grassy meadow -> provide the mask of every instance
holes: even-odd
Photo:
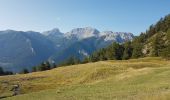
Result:
[[[170,100],[170,61],[164,60],[161,58],[146,57],[148,58],[135,59],[118,61],[111,60],[109,61],[103,61],[92,63],[68,66],[58,68],[47,71],[30,73],[29,74],[25,74],[6,76],[0,76],[0,97],[4,100]],[[11,96],[13,92],[9,90],[11,89],[13,84],[20,84],[20,95],[15,96]]]

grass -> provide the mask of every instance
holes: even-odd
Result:
[[[47,71],[41,72],[37,72],[28,74],[20,75],[4,76],[0,77],[0,97],[8,97],[3,100],[170,100],[170,62],[159,58],[147,58],[137,59],[133,59],[125,61],[102,61],[94,63],[83,64],[63,67]],[[13,84],[20,84],[21,88],[21,95],[10,97],[12,93],[10,90]]]

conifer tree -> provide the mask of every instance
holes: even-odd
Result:
[[[131,45],[131,42],[128,42],[124,44],[124,50],[122,59],[126,60],[131,58],[133,49]]]

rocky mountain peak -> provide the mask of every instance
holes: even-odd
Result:
[[[42,33],[46,36],[50,36],[51,35],[53,36],[56,35],[54,36],[59,35],[63,35],[62,31],[61,33],[60,30],[58,28],[54,28],[54,29],[47,31],[46,31]]]
[[[74,36],[81,40],[81,39],[90,38],[88,37],[98,36],[100,32],[96,29],[94,28],[88,27],[84,27],[86,28],[76,28],[72,30],[71,31],[66,33],[66,36]]]

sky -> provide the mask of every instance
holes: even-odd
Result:
[[[29,30],[41,32],[53,29],[54,28],[59,28],[63,32],[67,32],[74,28],[89,27],[97,28],[99,31],[103,31],[126,32],[131,32],[136,35],[138,35],[142,32],[145,32],[151,24],[155,24],[160,18],[166,16],[164,15],[170,14],[170,0],[0,0],[0,30],[5,30],[9,29],[21,31],[31,31]]]

